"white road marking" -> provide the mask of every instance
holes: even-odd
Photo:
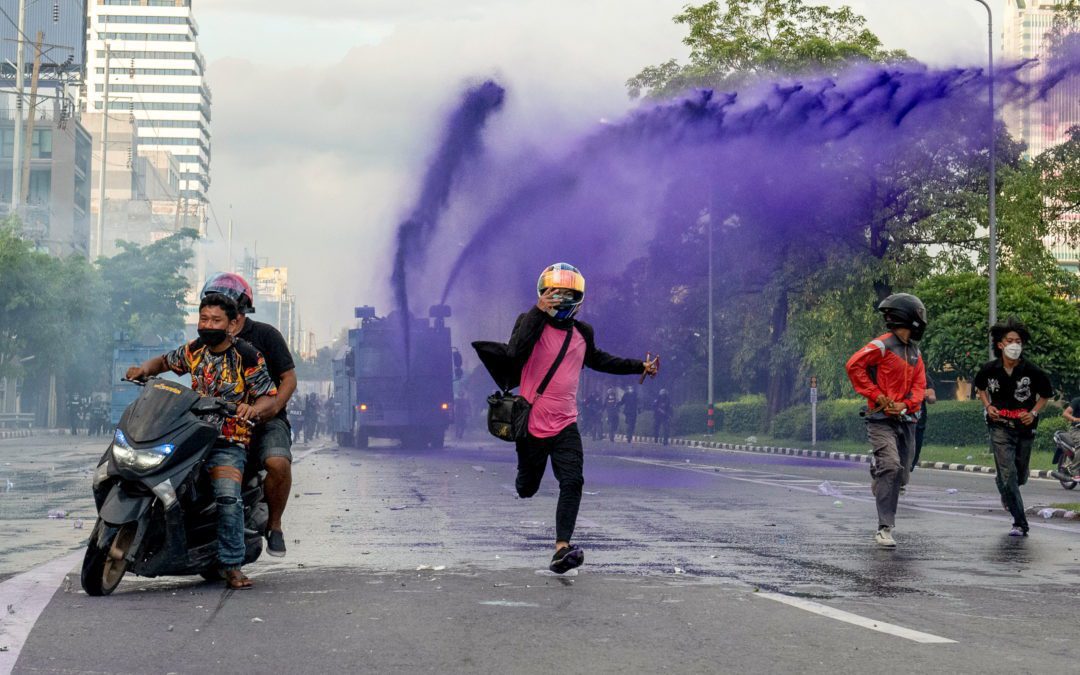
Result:
[[[34,625],[67,574],[82,558],[83,552],[79,551],[54,560],[0,583],[0,612],[4,618],[0,622],[0,647],[7,647],[7,651],[0,651],[0,675],[7,675],[12,671],[21,650]],[[292,463],[298,463],[313,454],[333,446],[329,444],[321,444],[297,454]]]
[[[946,638],[871,619],[801,598],[781,594],[762,592],[755,595],[836,620],[924,644],[949,644],[957,642]]]
[[[6,647],[6,651],[0,651],[0,675],[10,674],[34,625],[65,577],[82,558],[83,553],[79,551],[61,557],[0,583],[0,647]]]
[[[773,472],[762,472],[739,469],[730,469],[720,466],[697,464],[688,464],[671,461],[619,456],[618,459],[644,464],[705,474],[732,480],[818,495],[817,488],[802,487],[787,480],[772,480],[765,478],[754,478],[732,475],[732,472],[751,473],[761,476],[776,476],[783,479],[801,477],[796,475]],[[916,505],[906,501],[900,501],[899,508],[943,515],[959,516],[1001,522],[1011,522],[1009,518]],[[1080,532],[1076,527],[1050,524],[1033,520],[1028,523],[1031,528],[1040,528],[1076,534]],[[875,503],[874,497],[862,497],[845,493],[842,499],[856,502]],[[864,484],[859,487],[869,490],[869,486]]]

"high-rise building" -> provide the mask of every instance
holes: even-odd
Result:
[[[1080,84],[1065,82],[1052,90],[1045,101],[1031,105],[1011,108],[1006,111],[1006,122],[1013,136],[1025,142],[1028,156],[1034,157],[1064,141],[1069,128],[1080,124]],[[1049,34],[1054,22],[1057,7],[1063,0],[1006,0],[1003,21],[1003,61],[1012,63],[1024,60],[1039,59],[1035,74],[1046,71],[1051,56]]]
[[[1005,121],[1012,135],[1025,143],[1027,157],[1035,157],[1066,140],[1069,129],[1080,124],[1080,84],[1074,81],[1066,81],[1053,89],[1045,100],[1031,105],[1008,107],[1005,112]],[[1036,77],[1046,72],[1051,58],[1051,33],[1060,0],[1006,0],[1003,21],[1003,60],[1010,63],[1037,58],[1039,62],[1034,71]],[[1080,272],[1080,253],[1075,246],[1056,238],[1046,240],[1048,248],[1061,267],[1074,272]],[[1068,213],[1062,217],[1068,221],[1080,221],[1080,213]]]
[[[199,29],[192,12],[191,0],[88,0],[86,106],[91,113],[104,109],[106,56],[109,52],[109,108],[110,113],[129,114],[137,123],[137,148],[140,156],[161,151],[172,152],[180,167],[180,187],[182,198],[204,204],[210,183],[211,139],[210,134],[211,94],[205,80],[205,61],[197,42]]]

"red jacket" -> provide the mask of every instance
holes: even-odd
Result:
[[[926,383],[925,369],[918,347],[913,344],[906,344],[892,333],[886,333],[871,342],[850,357],[846,365],[847,374],[856,391],[867,399],[869,408],[877,408],[877,398],[882,394],[897,402],[905,403],[908,413],[914,414],[920,410],[925,395]]]

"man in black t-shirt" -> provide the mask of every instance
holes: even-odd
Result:
[[[1011,317],[1005,322],[1000,322],[991,328],[991,335],[996,359],[985,364],[973,380],[977,395],[984,406],[996,468],[996,483],[1004,506],[1013,516],[1014,521],[1010,536],[1027,536],[1029,528],[1019,487],[1026,483],[1031,451],[1039,414],[1053,393],[1049,378],[1045,372],[1021,356],[1024,345],[1030,342],[1030,333],[1017,318]]]
[[[277,390],[276,405],[272,417],[256,429],[250,449],[251,455],[259,460],[267,472],[264,489],[269,512],[267,538],[267,554],[278,557],[287,554],[281,521],[291,489],[292,433],[287,414],[287,405],[297,386],[294,363],[288,345],[280,332],[273,326],[250,319],[247,315],[254,313],[253,296],[250,286],[241,276],[233,273],[219,273],[210,278],[204,286],[201,295],[220,293],[234,300],[240,309],[238,337],[250,343],[263,354],[268,370]]]

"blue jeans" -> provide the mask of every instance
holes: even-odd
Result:
[[[212,477],[212,485],[217,508],[218,560],[223,569],[239,568],[243,563],[246,550],[244,538],[244,515],[240,481],[222,477]],[[247,451],[242,447],[231,445],[212,448],[207,458],[207,465],[211,470],[215,467],[231,467],[237,469],[243,476]]]

